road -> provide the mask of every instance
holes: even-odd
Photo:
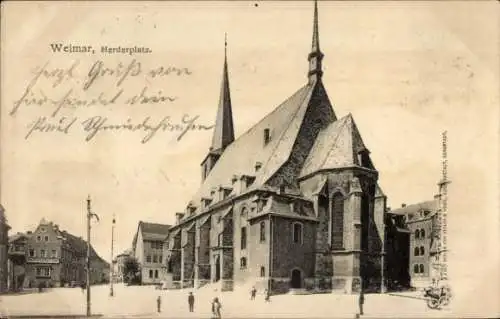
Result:
[[[354,318],[358,311],[357,304],[357,297],[353,295],[320,294],[312,295],[289,295],[271,296],[271,302],[265,302],[262,295],[258,295],[255,301],[251,301],[247,292],[218,292],[209,286],[194,292],[195,296],[195,310],[192,314],[188,310],[187,297],[189,290],[159,291],[150,286],[136,286],[128,287],[121,285],[115,285],[115,297],[109,297],[109,286],[97,286],[92,288],[92,313],[101,315],[105,318],[211,318],[211,300],[217,295],[221,300],[223,318]],[[56,288],[47,292],[19,295],[10,295],[1,297],[0,310],[2,317],[11,316],[59,315],[73,316],[86,314],[86,294],[78,288]],[[387,318],[391,317],[404,318],[440,318],[452,316],[449,310],[431,310],[426,307],[425,301],[412,294],[398,296],[385,294],[367,294],[365,298],[364,313],[366,318]],[[162,313],[156,313],[156,300],[159,295],[162,299]]]

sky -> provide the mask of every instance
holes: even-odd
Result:
[[[109,260],[112,215],[116,216],[115,253],[129,248],[139,221],[173,224],[177,211],[183,211],[200,183],[200,163],[208,151],[212,130],[190,131],[178,142],[173,132],[160,132],[145,145],[139,132],[103,132],[87,143],[82,128],[75,126],[70,133],[35,133],[25,140],[28,126],[41,116],[51,116],[50,107],[24,106],[13,116],[9,114],[15,101],[21,97],[36,69],[48,61],[51,68],[67,68],[76,60],[80,61],[74,76],[81,80],[94,62],[101,60],[110,68],[129,63],[135,58],[145,70],[169,66],[189,69],[190,75],[149,78],[140,76],[127,78],[122,85],[126,93],[135,94],[143,87],[175,97],[175,101],[161,104],[96,106],[64,109],[57,116],[77,117],[79,122],[93,116],[107,116],[112,122],[139,121],[148,116],[155,122],[168,115],[178,123],[183,115],[198,116],[198,124],[213,125],[219,96],[224,50],[224,33],[227,33],[229,74],[236,137],[245,132],[306,82],[307,58],[311,46],[313,1],[220,2],[118,3],[10,3],[2,5],[2,40],[1,201],[14,232],[34,229],[42,217],[77,235],[85,235],[85,200],[90,193],[94,209],[101,221],[92,225],[92,241],[99,254]],[[392,208],[434,198],[441,175],[441,132],[448,131],[448,161],[450,184],[449,221],[451,250],[456,252],[457,275],[469,278],[466,255],[492,259],[485,251],[495,249],[498,238],[497,178],[498,174],[499,34],[498,4],[494,2],[347,2],[319,1],[320,46],[324,54],[324,83],[337,116],[352,114],[380,175],[379,182]],[[98,52],[101,45],[150,47],[153,53],[136,55],[66,54],[52,52],[50,43],[92,45]],[[99,78],[89,91],[81,91],[77,78],[54,89],[48,80],[37,83],[46,95],[58,97],[71,85],[81,97],[115,92],[117,77]],[[498,258],[484,272],[493,270]],[[479,242],[485,249],[476,249]]]

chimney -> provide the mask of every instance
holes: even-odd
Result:
[[[179,224],[181,220],[184,216],[184,213],[176,213],[176,224]]]
[[[405,208],[406,206],[405,202],[404,204],[403,202],[401,205],[402,208]]]
[[[264,145],[267,145],[269,143],[270,139],[270,130],[271,129],[268,128],[264,129]]]

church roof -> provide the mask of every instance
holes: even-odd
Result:
[[[330,124],[319,133],[315,141],[312,149],[304,165],[301,174],[301,178],[323,169],[332,169],[345,167],[349,167],[360,164],[357,157],[357,153],[366,149],[353,118],[351,114],[349,114]]]
[[[437,210],[438,202],[435,200],[429,200],[431,201],[426,201],[414,204],[409,205],[393,210],[389,213],[399,215],[414,214],[418,213],[422,211],[427,211],[434,212]]]
[[[255,176],[255,182],[240,193],[260,188],[283,164],[289,158],[291,151],[310,101],[316,82],[302,87],[254,126],[227,147],[191,201],[195,206],[199,207],[202,198],[209,197],[212,189],[221,186],[231,186],[233,175],[239,176],[244,175]],[[264,142],[264,129],[269,129],[270,137],[268,144]],[[258,162],[263,165],[257,172],[255,166]]]

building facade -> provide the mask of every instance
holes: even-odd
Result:
[[[433,278],[436,278],[434,259],[437,253],[437,237],[439,233],[438,216],[438,195],[434,200],[426,201],[410,205],[403,204],[401,207],[390,212],[392,215],[397,216],[402,219],[409,234],[409,259],[407,265],[411,278],[411,286],[419,288],[429,286]]]
[[[167,273],[167,265],[166,261],[167,249],[165,243],[167,239],[170,227],[170,225],[157,224],[140,221],[133,242],[133,255],[137,260],[140,265],[141,271],[141,280],[142,284],[159,284],[166,279]]]
[[[73,285],[80,285],[86,283],[86,265],[87,245],[86,241],[67,232],[59,229],[59,226],[42,218],[36,230],[28,233],[25,251],[26,256],[25,275],[24,287],[53,287]],[[109,278],[109,264],[96,254],[94,249],[91,246],[90,263],[90,284],[106,283]]]
[[[131,250],[127,250],[122,253],[116,256],[115,260],[113,261],[114,265],[114,278],[115,282],[123,282],[125,278],[125,263],[127,259],[133,255]]]
[[[9,284],[9,291],[17,291],[21,290],[24,286],[26,276],[25,272],[26,266],[26,247],[28,239],[28,235],[23,233],[19,233],[19,232],[9,237],[9,260],[8,264]]]
[[[318,9],[315,1],[314,11],[312,48],[308,57],[309,65],[306,84],[235,141],[234,135],[227,55],[224,58],[221,92],[211,146],[201,165],[202,184],[182,213],[177,213],[177,223],[169,230],[167,270],[174,286],[183,287],[200,287],[209,283],[220,286],[222,290],[256,287],[267,288],[274,293],[305,290],[310,291],[339,291],[345,293],[357,292],[362,289],[378,291],[384,287],[384,243],[386,198],[378,184],[378,173],[351,114],[338,118],[333,109],[322,80],[322,61],[324,56],[320,49],[318,26]]]
[[[5,215],[5,211],[4,207],[0,204],[0,293],[5,293],[8,289],[8,244],[9,246],[8,239],[8,233],[11,227],[7,224],[7,220]]]

